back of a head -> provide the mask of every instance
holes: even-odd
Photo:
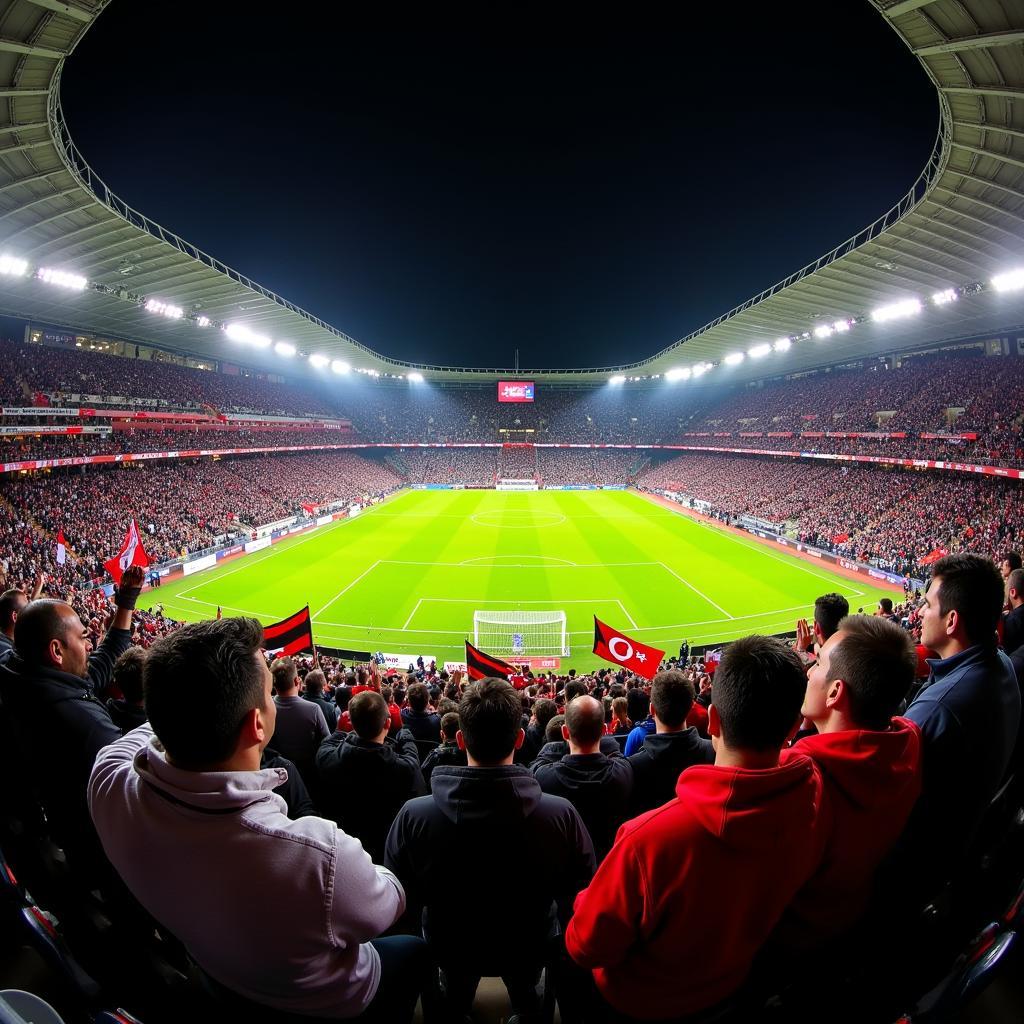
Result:
[[[1009,567],[1011,571],[1024,567],[1024,562],[1020,553],[1014,550],[1006,550],[999,555],[999,559],[1000,563],[1005,562]]]
[[[849,614],[849,603],[846,597],[837,593],[828,593],[817,598],[814,607],[814,622],[818,627],[825,641],[837,631],[840,621]]]
[[[18,613],[14,633],[14,646],[21,658],[28,663],[38,665],[46,663],[49,644],[54,639],[66,640],[68,625],[81,625],[78,617],[66,602],[50,599],[38,599],[29,603]]]
[[[884,597],[879,600],[879,607],[884,615],[890,615],[893,611],[893,602],[891,598]]]
[[[126,702],[130,704],[139,704],[144,698],[143,677],[143,671],[146,658],[146,653],[141,647],[133,646],[123,652],[118,658],[113,667],[112,684],[121,691]]]
[[[721,726],[722,738],[732,748],[763,754],[780,748],[796,724],[806,688],[806,675],[800,659],[792,649],[776,638],[754,635],[734,642],[724,652],[714,678],[714,706]]]
[[[387,703],[382,695],[376,691],[366,690],[354,696],[349,703],[348,712],[353,729],[359,737],[365,740],[375,740],[390,722],[390,714]]]
[[[265,704],[265,677],[260,650],[263,634],[261,623],[252,618],[229,618],[186,624],[155,643],[147,652],[143,673],[145,707],[152,729],[176,765],[197,770],[223,761],[233,752],[244,715]]]
[[[270,667],[273,678],[273,684],[277,693],[288,692],[297,684],[297,668],[293,659],[286,656],[275,659]]]
[[[1024,600],[1024,568],[1018,568],[1013,570],[1007,580],[1007,591],[1014,591],[1018,600]]]
[[[572,701],[566,708],[565,721],[571,741],[580,746],[591,746],[599,741],[604,732],[605,717],[603,704],[593,697],[584,696]]]
[[[884,618],[864,615],[847,617],[840,625],[838,644],[831,649],[827,680],[843,679],[848,691],[851,715],[858,728],[881,731],[887,728],[914,681],[917,663],[916,652],[910,635],[893,621]]]
[[[932,577],[941,581],[939,592],[939,612],[944,616],[953,610],[957,611],[960,624],[971,645],[991,645],[995,643],[995,634],[1004,601],[1004,583],[995,563],[984,557],[967,552],[944,556],[934,563]]]
[[[565,721],[565,715],[560,713],[554,716],[546,725],[544,738],[546,743],[562,741],[562,727]]]
[[[323,671],[317,669],[313,669],[306,674],[304,681],[304,689],[307,694],[318,697],[322,695],[326,680]]]
[[[493,678],[484,678],[467,687],[459,706],[460,728],[469,754],[479,765],[498,765],[514,751],[521,726],[521,704],[518,693],[511,684],[504,680]]]
[[[578,680],[574,678],[567,683],[565,687],[565,700],[567,704],[578,697],[587,694],[587,684],[582,680]]]
[[[406,699],[410,708],[417,713],[421,713],[426,711],[429,703],[429,691],[427,686],[421,682],[415,682],[407,688]]]
[[[537,701],[534,707],[534,715],[538,725],[541,729],[545,729],[550,720],[558,713],[558,707],[555,701],[546,698]]]
[[[632,688],[627,691],[626,697],[628,710],[628,717],[635,725],[647,718],[650,708],[650,702],[648,696],[643,691],[638,688]]]
[[[695,694],[692,682],[679,670],[668,670],[657,674],[652,682],[651,703],[659,721],[670,730],[682,729],[694,702]]]
[[[457,711],[446,712],[442,717],[440,725],[443,738],[450,743],[455,741],[456,734],[460,727],[460,720]]]
[[[0,632],[8,633],[17,616],[28,601],[26,593],[19,589],[9,589],[0,594]]]
[[[347,685],[339,685],[335,687],[334,695],[335,703],[339,710],[344,712],[348,708],[351,698],[351,688]]]

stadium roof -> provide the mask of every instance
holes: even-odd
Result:
[[[1024,293],[972,287],[1024,264],[1024,3],[995,0],[870,0],[923,66],[936,88],[939,127],[933,152],[920,177],[889,211],[836,249],[643,362],[617,367],[514,371],[546,380],[606,380],[612,373],[653,375],[705,363],[716,364],[782,338],[796,339],[789,349],[716,367],[714,380],[742,380],[1008,331],[1024,325]],[[372,351],[352,338],[216,260],[128,206],[101,181],[75,147],[61,113],[59,93],[62,64],[110,0],[0,0],[0,254],[27,260],[31,272],[46,266],[86,278],[85,288],[71,290],[33,276],[0,275],[0,310],[11,315],[294,374],[299,360],[227,338],[218,325],[241,324],[252,332],[366,371],[397,374],[419,369],[426,377],[456,380],[492,379],[510,369],[413,366]],[[916,296],[923,304],[917,315],[877,322],[871,311]],[[931,296],[955,288],[955,301],[933,304]],[[171,304],[164,314],[145,308],[146,299]]]

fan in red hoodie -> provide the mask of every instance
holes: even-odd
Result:
[[[775,926],[792,897],[819,867],[823,847],[821,775],[812,760],[798,755],[779,765],[780,748],[795,729],[807,679],[798,656],[778,640],[752,635],[733,644],[723,656],[714,680],[715,701],[709,710],[709,729],[715,749],[715,765],[689,767],[677,780],[676,799],[623,825],[589,887],[578,895],[565,943],[572,960],[591,970],[600,996],[620,1014],[639,1019],[666,1019],[691,1014],[723,1001],[743,983],[754,957]]]
[[[921,741],[918,726],[906,718],[893,717],[913,682],[917,659],[909,633],[887,619],[871,616],[854,616],[843,619],[838,631],[820,648],[816,665],[809,670],[802,714],[816,727],[817,733],[804,737],[782,753],[781,764],[809,755],[822,771],[830,813],[826,852],[819,870],[792,902],[772,943],[783,949],[809,949],[824,939],[846,932],[860,919],[866,909],[875,872],[902,833],[921,789]]]

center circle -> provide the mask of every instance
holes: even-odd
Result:
[[[566,521],[567,517],[563,514],[555,512],[516,510],[490,510],[476,513],[470,516],[471,521],[478,525],[502,529],[525,529],[557,526]]]

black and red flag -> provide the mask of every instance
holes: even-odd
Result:
[[[282,656],[288,656],[314,650],[310,612],[307,604],[303,609],[282,621],[264,626],[264,648],[267,652]]]
[[[593,653],[610,662],[620,665],[649,680],[656,674],[666,651],[646,645],[603,623],[595,616],[595,631]]]
[[[482,652],[466,641],[466,662],[468,674],[471,680],[477,680],[488,677],[507,678],[511,675],[517,673],[515,666],[509,664],[500,659]]]

